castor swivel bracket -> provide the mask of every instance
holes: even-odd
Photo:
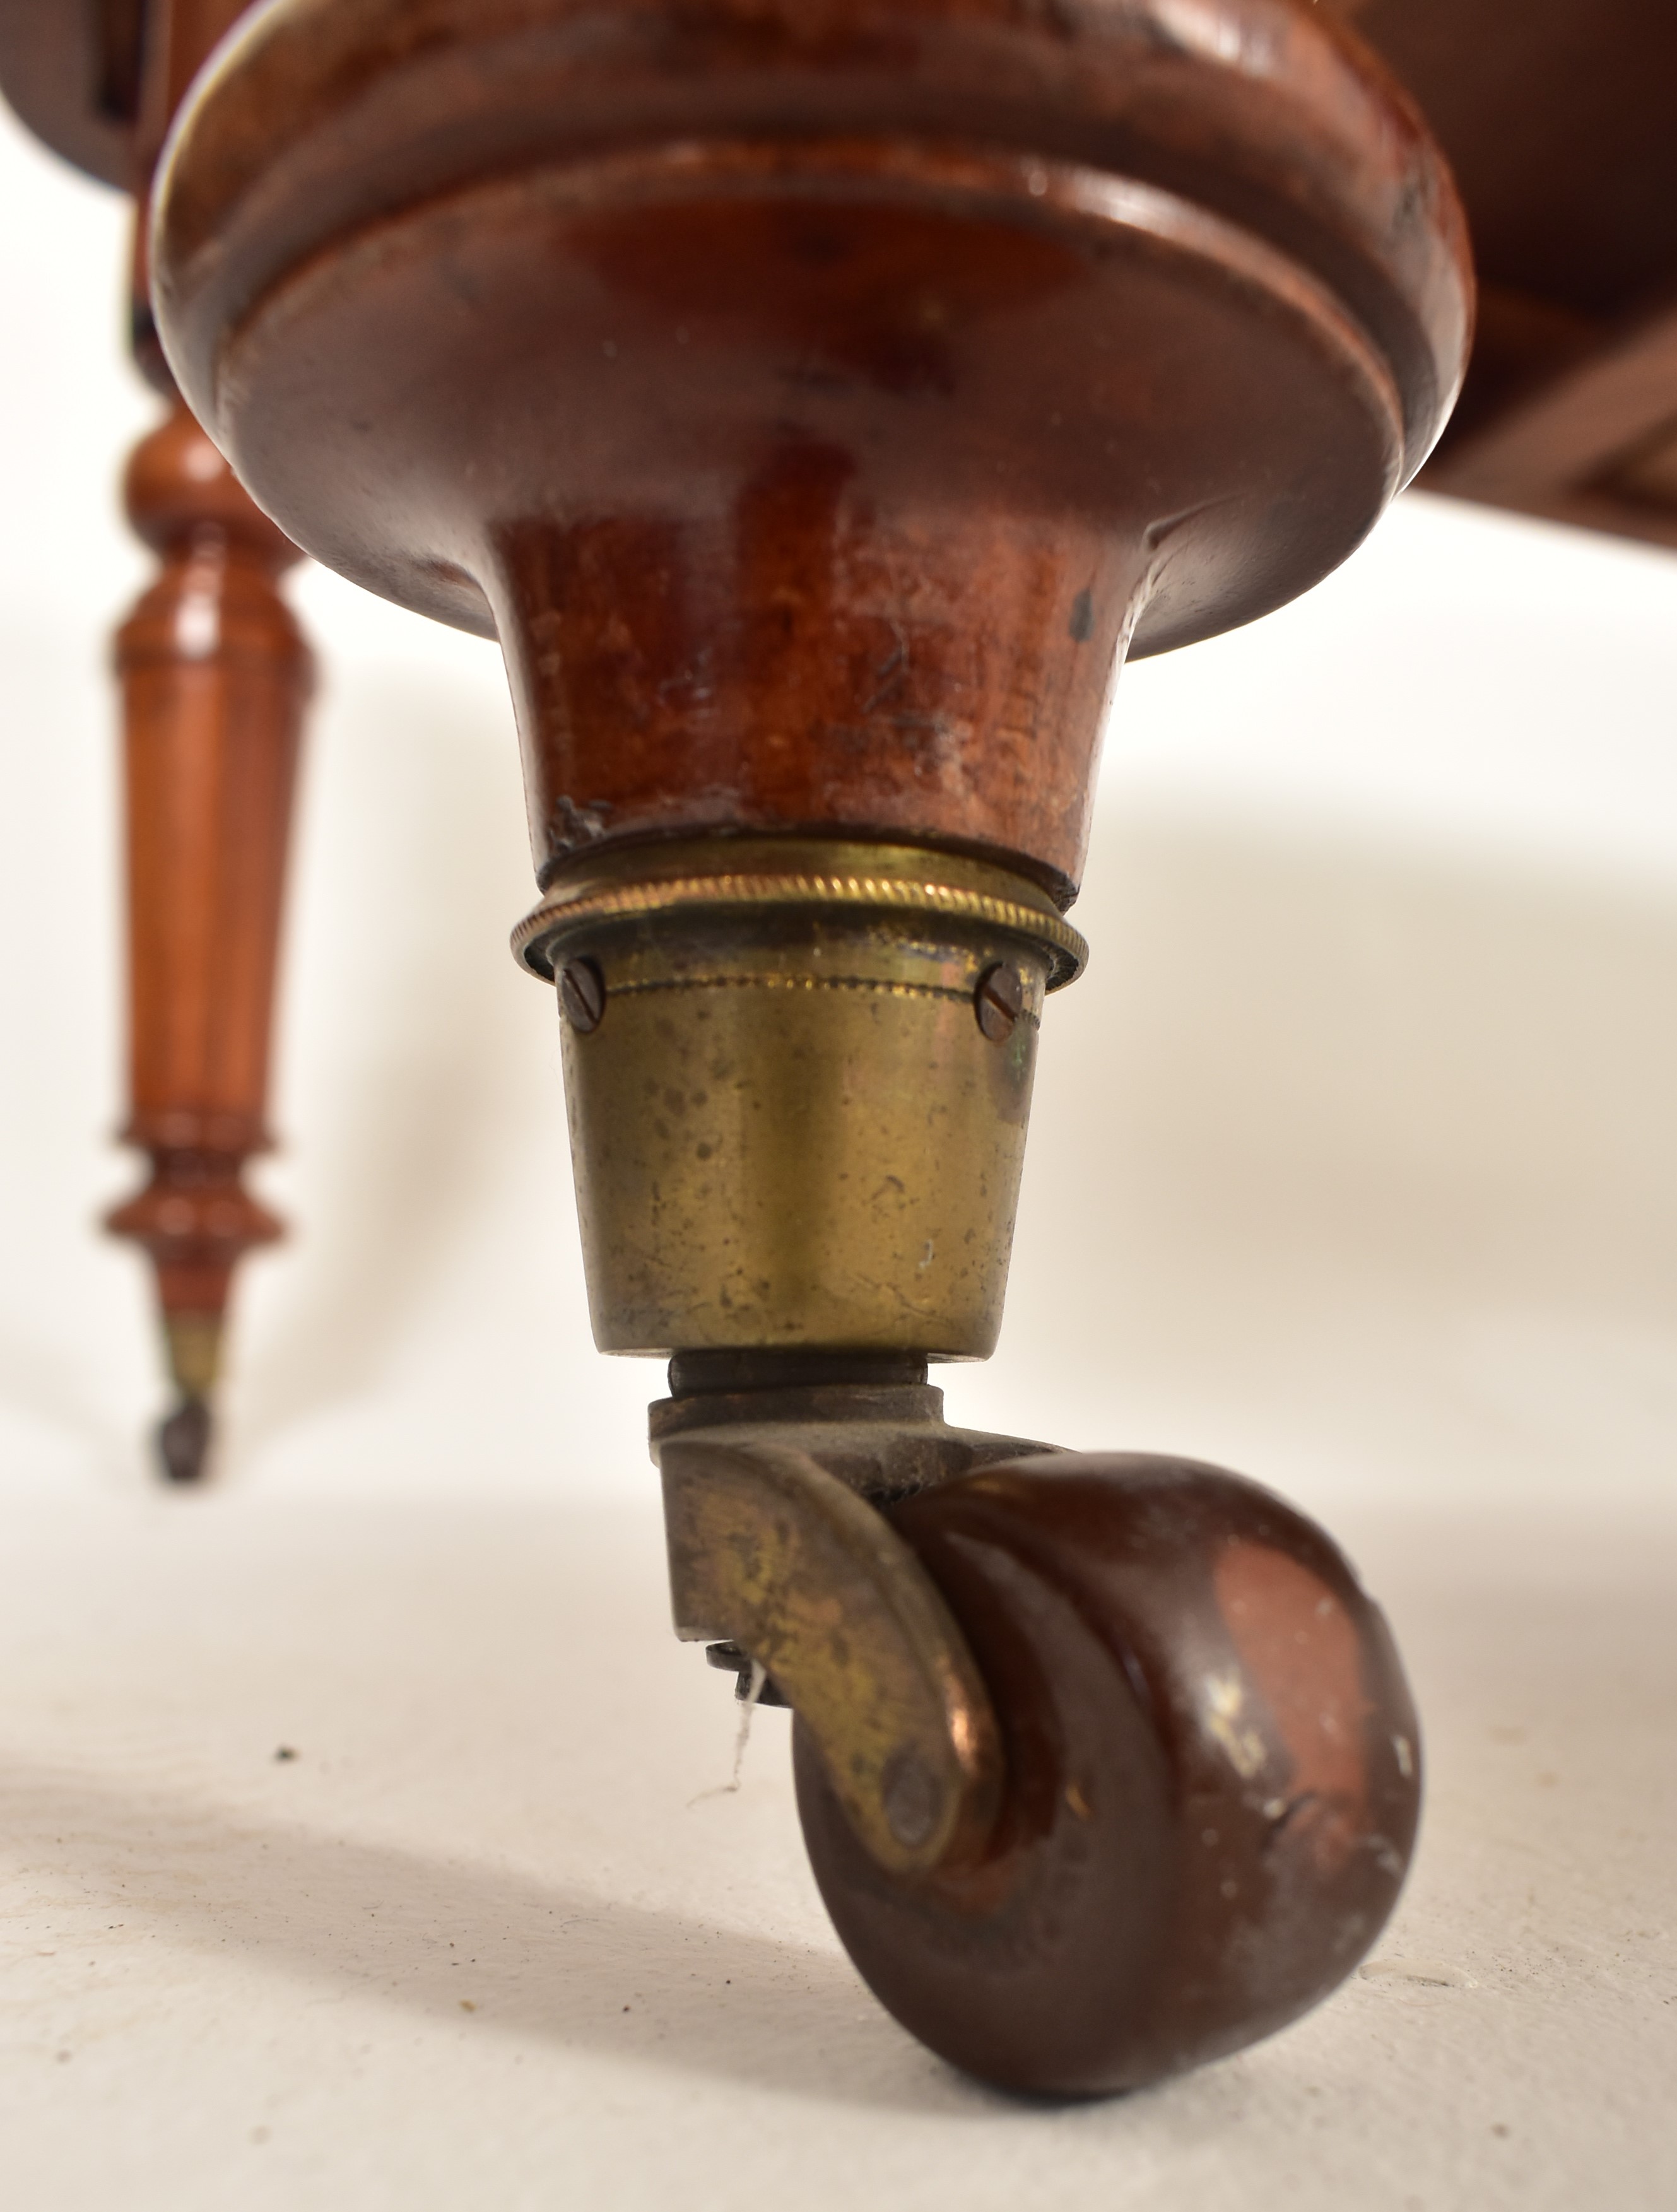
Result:
[[[754,1389],[692,1389],[697,1380],[739,1382],[742,1366],[772,1373],[773,1360],[744,1363],[723,1357],[677,1362],[671,1377],[679,1394],[652,1407],[652,1450],[662,1474],[673,1613],[679,1638],[713,1644],[715,1661],[740,1668],[741,1683],[794,1708],[819,1744],[827,1771],[857,1834],[880,1866],[902,1875],[927,1871],[981,1847],[993,1824],[1000,1777],[1000,1740],[989,1699],[959,1627],[915,1555],[878,1509],[945,1480],[1055,1448],[951,1426],[941,1419],[943,1392],[921,1382],[781,1382]],[[866,1362],[825,1363],[854,1373]]]

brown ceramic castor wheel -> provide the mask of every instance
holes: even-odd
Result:
[[[1243,1479],[1194,1462],[1127,1455],[1060,1455],[998,1467],[921,1493],[891,1512],[963,1628],[994,1703],[1006,1772],[1000,1816],[986,1844],[963,1863],[911,1881],[884,1873],[840,1810],[811,1735],[799,1723],[794,1753],[804,1832],[823,1899],[847,1949],[878,1999],[921,2040],[966,2071],[1014,2091],[1075,2094],[1137,2087],[1249,2045],[1307,2010],[1353,1969],[1386,1921],[1403,1881],[1419,1819],[1419,1753],[1414,1709],[1384,1620],[1328,1536],[1279,1498]]]

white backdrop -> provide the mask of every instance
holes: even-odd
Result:
[[[987,1369],[945,1370],[953,1416],[1085,1445],[1149,1444],[1227,1460],[1331,1512],[1351,1496],[1677,1498],[1677,560],[1412,497],[1313,598],[1245,633],[1127,673],[1117,701],[1080,923],[1096,949],[1088,978],[1050,1008],[1005,1340]],[[497,656],[311,572],[295,588],[325,672],[302,788],[274,1111],[286,1147],[258,1179],[295,1225],[291,1244],[248,1267],[228,1407],[225,1480],[273,1491],[647,1490],[641,1411],[661,1370],[592,1353],[580,1285],[552,1008],[507,956],[505,933],[532,896],[513,740]],[[0,271],[9,309],[0,438],[7,527],[0,550],[0,1491],[93,1496],[145,1480],[140,1437],[162,1396],[139,1261],[91,1226],[136,1174],[108,1141],[121,1109],[115,753],[104,640],[146,570],[114,507],[120,457],[154,411],[119,351],[125,210],[35,150],[8,120],[0,130]]]

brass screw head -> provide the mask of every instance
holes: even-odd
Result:
[[[598,1027],[605,1012],[606,991],[602,971],[596,962],[585,957],[567,962],[559,977],[559,997],[562,1012],[574,1028],[582,1034],[590,1034]]]
[[[1024,986],[1017,969],[1006,963],[993,964],[981,975],[975,989],[975,1007],[979,1027],[987,1039],[1000,1044],[1011,1036],[1024,1008]]]

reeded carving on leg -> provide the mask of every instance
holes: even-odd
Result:
[[[159,1435],[166,1470],[176,1480],[194,1480],[204,1467],[232,1272],[246,1250],[283,1235],[283,1224],[242,1187],[245,1161],[270,1145],[265,1113],[277,940],[301,715],[312,684],[312,656],[276,582],[299,554],[251,501],[191,414],[180,404],[134,451],[125,488],[130,520],[164,565],[117,635],[116,660],[124,697],[126,761],[131,1110],[124,1139],[151,1155],[148,1186],[109,1216],[107,1227],[143,1246],[155,1269],[166,1342],[179,1403]]]

